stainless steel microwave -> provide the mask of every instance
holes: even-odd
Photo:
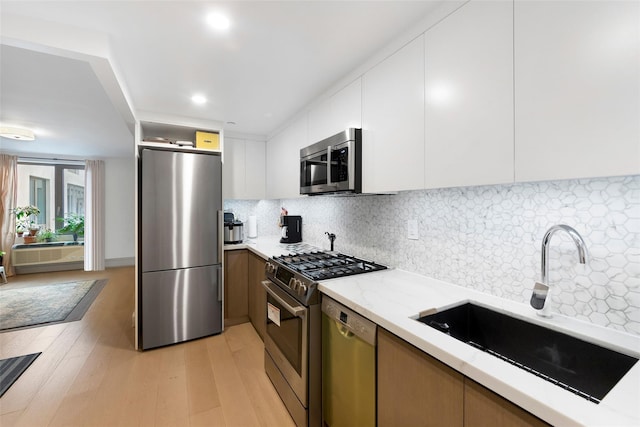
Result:
[[[355,128],[350,128],[346,130],[300,150],[300,194],[313,195],[348,192],[353,193],[361,193],[362,184],[361,174],[362,152],[362,130]]]

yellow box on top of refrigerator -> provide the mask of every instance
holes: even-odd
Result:
[[[216,150],[220,150],[220,137],[218,133],[196,131],[196,148],[205,149]]]

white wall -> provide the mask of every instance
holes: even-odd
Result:
[[[105,174],[106,182],[105,191],[106,195],[105,206],[105,228],[106,232],[105,255],[108,267],[110,259],[131,258],[131,264],[133,263],[134,251],[135,215],[134,211],[135,193],[134,189],[135,185],[134,158],[110,158],[105,160]]]

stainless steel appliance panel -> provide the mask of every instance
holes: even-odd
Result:
[[[265,371],[295,423],[297,427],[306,427],[310,425],[308,417],[309,417],[308,410],[299,400],[287,381],[280,371],[269,353],[265,351],[264,356],[264,361]]]
[[[362,162],[362,134],[361,129],[350,128],[346,130],[300,150],[300,194],[316,195],[318,194],[348,192],[355,193],[360,193],[362,188],[361,170]]]
[[[229,222],[224,222],[224,243],[226,244],[241,243],[244,238],[244,226],[243,222],[239,221],[233,221]]]
[[[269,280],[261,282],[267,293],[267,311],[265,345],[265,349],[270,355],[302,404],[306,407],[308,402],[307,378],[308,374],[308,331],[309,309],[301,305]],[[273,311],[277,317],[274,322]]]
[[[141,339],[141,349],[147,349],[198,338],[221,332],[222,328],[222,297],[221,266],[209,266],[193,268],[142,273],[143,283],[141,297],[142,322]]]
[[[143,272],[166,270],[217,264],[221,263],[219,248],[220,231],[217,224],[216,213],[222,209],[222,193],[221,186],[222,168],[219,154],[203,154],[145,149],[141,151],[142,160],[141,175],[141,267]]]

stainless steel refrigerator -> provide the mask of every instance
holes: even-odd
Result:
[[[138,337],[139,347],[144,350],[216,334],[222,332],[222,237],[221,233],[222,215],[221,157],[219,153],[202,153],[141,148],[139,168],[139,240]]]

